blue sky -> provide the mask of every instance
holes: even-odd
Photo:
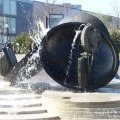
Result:
[[[77,4],[81,4],[82,5],[82,9],[85,10],[94,12],[101,13],[109,15],[116,16],[117,15],[116,10],[117,12],[118,2],[119,1],[120,1],[120,0],[60,0],[56,0],[58,4],[59,3],[60,4],[64,2],[65,3]],[[46,2],[46,0],[35,0],[38,1]],[[47,0],[51,2],[55,0],[49,0]]]

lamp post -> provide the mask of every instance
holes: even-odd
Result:
[[[8,35],[9,29],[8,31],[9,25],[7,24],[8,23],[4,24],[4,29],[6,29],[6,31],[7,41],[8,43]]]
[[[4,34],[2,30],[1,35],[2,43],[2,45],[4,41],[3,38]]]

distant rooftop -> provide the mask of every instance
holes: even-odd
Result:
[[[81,10],[82,6],[80,5],[73,4],[75,5],[68,3],[63,3],[63,6],[71,8],[73,8]]]

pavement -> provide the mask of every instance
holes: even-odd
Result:
[[[120,120],[120,81],[113,79],[109,84],[104,87],[97,90],[93,93],[89,93],[85,92],[83,93],[68,91],[54,91],[46,90],[42,95],[42,104],[45,105],[50,113],[58,114],[62,120],[102,120]]]

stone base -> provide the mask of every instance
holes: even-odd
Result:
[[[100,89],[93,93],[77,93],[70,91],[62,91],[50,90],[43,93],[42,97],[42,101],[43,105],[47,107],[48,111],[55,114],[58,114],[61,119],[64,120],[95,120],[93,119],[102,120],[100,119],[107,120],[105,119],[114,120],[119,120],[120,118],[120,92],[119,87],[120,89],[120,84],[119,80],[113,80],[113,81],[103,88]]]
[[[5,55],[3,54],[5,53],[0,53],[0,75],[5,76],[6,76],[8,72],[9,72],[11,68],[9,64]]]
[[[0,84],[0,120],[60,120],[60,117],[57,115],[48,113],[47,108],[46,110],[42,104],[42,100],[41,102],[42,96],[40,94],[36,94],[30,89],[24,89],[12,87],[10,86],[10,82],[1,81]]]

